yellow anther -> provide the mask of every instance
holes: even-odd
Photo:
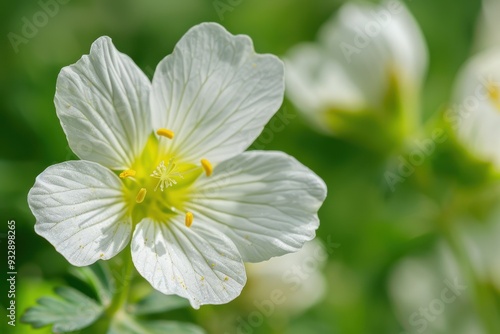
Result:
[[[203,168],[205,171],[206,176],[210,176],[212,174],[213,170],[212,164],[206,159],[201,159],[201,164]]]
[[[136,197],[136,202],[138,203],[142,203],[144,201],[147,191],[145,188],[141,188]]]
[[[185,224],[188,228],[189,227],[192,225],[194,217],[192,213],[191,212],[187,212],[185,216]]]
[[[131,169],[127,169],[129,170],[126,170],[119,174],[119,177],[123,179],[128,177],[132,177],[136,175],[136,171]]]
[[[173,131],[168,129],[163,128],[159,128],[156,133],[160,136],[166,137],[170,139],[173,139],[175,134],[174,133]]]

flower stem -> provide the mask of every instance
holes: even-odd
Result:
[[[130,289],[133,273],[133,264],[132,262],[130,246],[128,246],[121,252],[122,264],[118,267],[116,272],[118,273],[115,277],[115,285],[116,283],[115,293],[112,301],[107,311],[108,316],[111,318],[115,315],[116,312],[123,309],[127,302],[129,295]]]

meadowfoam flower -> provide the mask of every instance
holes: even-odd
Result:
[[[317,42],[302,43],[291,49],[286,56],[287,76],[287,92],[290,99],[305,116],[320,130],[325,133],[356,140],[364,144],[383,144],[384,136],[390,131],[407,133],[413,130],[418,116],[417,112],[418,96],[427,65],[427,48],[420,29],[411,14],[400,1],[387,1],[379,5],[367,3],[346,4],[319,30]],[[373,131],[379,127],[381,132]]]
[[[305,242],[312,239],[319,224],[317,212],[326,195],[326,187],[321,179],[290,156],[279,152],[244,151],[255,139],[283,102],[283,64],[275,56],[255,54],[251,40],[246,36],[233,36],[218,24],[208,23],[190,29],[176,46],[173,53],[160,62],[151,83],[129,57],[117,51],[108,37],[101,37],[92,46],[91,51],[76,63],[63,69],[58,78],[55,100],[56,110],[72,150],[83,160],[65,162],[49,167],[38,177],[28,196],[29,205],[36,218],[35,231],[49,241],[72,265],[83,266],[115,256],[130,242],[133,262],[138,271],[156,289],[166,294],[176,294],[189,299],[192,306],[226,303],[239,295],[246,281],[244,262],[257,262],[299,250]]]
[[[246,264],[249,282],[249,286],[241,296],[247,299],[247,305],[253,305],[266,302],[273,295],[273,291],[279,291],[283,298],[279,298],[284,302],[276,306],[276,312],[285,314],[289,316],[301,313],[318,303],[326,294],[327,283],[325,278],[323,272],[328,256],[325,246],[317,238],[306,243],[300,251],[277,258],[274,258],[264,262]]]
[[[405,257],[395,264],[389,275],[389,279],[387,289],[394,313],[405,331],[397,332],[403,334],[428,333],[455,333],[460,334],[485,333],[474,311],[472,298],[474,288],[460,270],[459,266],[448,245],[441,241],[420,254],[416,256]]]
[[[500,49],[496,48],[488,50],[473,57],[464,67],[458,77],[455,88],[454,97],[454,103],[445,115],[445,119],[456,130],[458,139],[472,154],[481,159],[493,163],[497,170],[500,169],[500,152],[498,145],[500,138]]]

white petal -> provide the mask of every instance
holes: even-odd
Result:
[[[459,334],[486,333],[473,314],[474,303],[471,298],[474,294],[472,286],[464,275],[460,264],[447,244],[440,240],[434,247],[430,247],[416,256],[415,254],[404,257],[394,264],[392,271],[388,273],[387,286],[388,296],[393,308],[397,311],[395,315],[403,325],[408,329],[407,333],[448,333]],[[439,303],[445,305],[446,309],[440,316],[428,321],[422,310],[433,309],[439,309],[435,305]],[[423,330],[417,330],[420,326],[423,320],[427,327]]]
[[[69,161],[49,167],[37,177],[36,181],[28,196],[28,203],[36,219],[35,232],[47,239],[72,265],[83,266],[91,264],[100,259],[109,259],[122,250],[128,242],[131,234],[131,220],[128,214],[123,197],[121,180],[107,169],[95,163],[84,161]]]
[[[425,41],[418,25],[411,14],[401,2],[391,0],[379,5],[367,4],[350,4],[344,5],[336,16],[324,25],[320,33],[320,40],[334,53],[336,58],[346,69],[357,86],[361,88],[371,105],[379,105],[384,97],[384,93],[389,85],[390,71],[394,70],[406,84],[411,84],[413,89],[418,88],[424,76],[427,64],[427,51]]]
[[[384,37],[390,49],[392,61],[401,73],[409,77],[405,79],[413,80],[418,87],[424,78],[427,69],[428,61],[428,52],[426,42],[419,26],[417,22],[412,15],[403,2],[399,2],[400,6],[392,16],[392,20],[383,30]],[[385,9],[392,7],[393,0],[384,2],[381,7]]]
[[[195,216],[195,221],[190,228],[186,227],[183,222],[184,217],[175,217],[171,221],[158,223],[146,218],[136,226],[132,240],[132,259],[139,273],[149,281],[154,288],[165,294],[175,294],[187,298],[195,309],[204,304],[221,304],[229,302],[239,295],[246,281],[245,269],[237,250],[233,243],[218,231],[213,231],[205,227]]]
[[[233,36],[217,23],[205,23],[194,27],[186,33],[176,46],[172,55],[166,57],[158,66],[154,75],[151,101],[153,112],[153,123],[156,128],[166,128],[175,132],[175,138],[171,141],[162,141],[170,152],[174,152],[178,159],[189,161],[198,161],[203,157],[215,162],[225,160],[242,152],[258,137],[264,126],[278,109],[282,103],[284,90],[284,72],[282,63],[276,56],[255,54],[250,37],[241,35]]]
[[[297,252],[274,258],[264,262],[247,264],[247,274],[249,283],[245,289],[242,296],[248,296],[251,298],[250,303],[256,300],[261,301],[268,299],[273,290],[277,289],[283,292],[287,301],[276,310],[295,314],[303,311],[309,308],[321,300],[324,296],[326,292],[327,283],[322,271],[328,257],[323,244],[317,239],[313,239],[311,242],[306,242],[302,248]],[[302,276],[297,275],[297,270],[306,274]]]
[[[447,119],[457,128],[458,137],[465,146],[478,157],[494,163],[500,169],[500,151],[498,143],[500,142],[500,100],[495,101],[488,95],[488,85],[492,84],[498,89],[500,89],[500,49],[497,48],[478,55],[469,61],[461,72],[457,80],[455,91],[455,103],[446,115]]]
[[[199,178],[194,185],[194,193],[185,205],[193,212],[196,220],[204,224],[210,224],[221,230],[235,242],[245,262],[260,262],[270,258],[299,250],[305,242],[313,239],[319,224],[317,213],[326,195],[326,187],[323,181],[310,170],[291,157],[281,152],[271,152],[249,151],[222,163],[216,167],[212,176]]]
[[[58,77],[55,98],[57,113],[67,137],[71,148],[81,159],[97,162],[107,167],[115,169],[129,169],[135,157],[142,151],[148,136],[152,131],[150,122],[149,101],[150,83],[148,79],[129,57],[117,51],[108,37],[101,37],[92,44],[90,55],[85,55],[76,63],[62,69]]]
[[[339,62],[335,60],[333,56],[323,48],[312,43],[305,43],[297,46],[288,52],[285,62],[286,66],[286,72],[287,94],[297,107],[319,127],[326,132],[331,132],[324,119],[323,112],[332,108],[354,112],[362,110],[366,108],[366,103],[360,90],[356,87]]]
[[[481,14],[478,20],[478,28],[474,37],[475,43],[474,50],[482,50],[490,48],[494,48],[500,45],[500,34],[498,34],[500,27],[500,22],[498,19],[498,13],[500,13],[500,2],[497,0],[482,0],[482,9]]]

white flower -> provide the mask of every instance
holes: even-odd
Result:
[[[480,17],[478,21],[478,27],[475,38],[475,48],[479,49],[483,49],[500,46],[500,35],[498,32],[500,28],[500,22],[498,19],[498,15],[500,12],[500,2],[497,0],[482,0],[482,9]]]
[[[250,301],[249,305],[261,303],[269,300],[274,291],[278,291],[282,296],[283,303],[276,305],[276,311],[281,312],[285,311],[289,315],[303,312],[317,303],[323,298],[326,292],[327,283],[325,278],[321,271],[325,265],[328,256],[322,243],[316,239],[306,243],[300,251],[277,258],[273,258],[264,262],[247,264],[247,270],[249,283],[249,287],[245,290],[244,294]]]
[[[456,84],[454,96],[454,103],[445,115],[445,120],[449,122],[451,126],[455,128],[459,139],[469,150],[479,158],[493,163],[498,170],[500,166],[500,150],[498,144],[500,141],[500,50],[499,48],[486,51],[473,57],[464,67],[458,77]]]
[[[293,48],[288,54],[285,62],[287,66],[287,91],[290,98],[305,115],[326,133],[336,133],[342,131],[340,123],[345,117],[368,113],[383,118],[390,106],[386,105],[389,98],[404,100],[406,109],[412,109],[427,66],[427,51],[424,39],[416,22],[403,4],[397,1],[388,1],[379,5],[364,3],[344,5],[320,30],[317,43],[304,43]],[[413,122],[416,115],[405,115],[407,122]],[[416,110],[404,110],[408,114],[414,113]]]
[[[470,217],[462,223],[457,224],[457,235],[459,235],[469,258],[477,279],[493,287],[500,293],[500,259],[498,255],[500,252],[500,245],[498,241],[500,237],[500,206],[496,205],[494,209],[486,216],[484,216],[479,220]],[[499,194],[498,187],[495,188],[494,197],[498,198]]]
[[[29,205],[36,218],[35,231],[47,239],[73,265],[82,266],[113,257],[131,241],[132,259],[138,271],[160,292],[187,297],[193,306],[226,303],[239,295],[246,280],[244,262],[257,262],[298,250],[307,241],[312,239],[319,224],[317,212],[326,195],[326,187],[321,179],[290,156],[279,152],[244,151],[260,133],[265,125],[281,105],[283,96],[283,65],[275,56],[255,54],[251,40],[246,36],[233,36],[218,24],[199,24],[189,30],[176,46],[173,52],[159,63],[152,84],[129,57],[117,51],[108,37],[101,37],[92,46],[90,54],[62,70],[58,78],[55,100],[57,113],[72,149],[82,160],[65,162],[48,168],[38,177],[28,196]]]
[[[439,243],[419,256],[406,257],[396,264],[389,278],[388,292],[396,316],[406,331],[401,334],[428,333],[455,333],[460,334],[483,333],[482,326],[474,312],[472,305],[473,286],[467,280],[467,275],[463,275],[449,247],[443,242]]]

